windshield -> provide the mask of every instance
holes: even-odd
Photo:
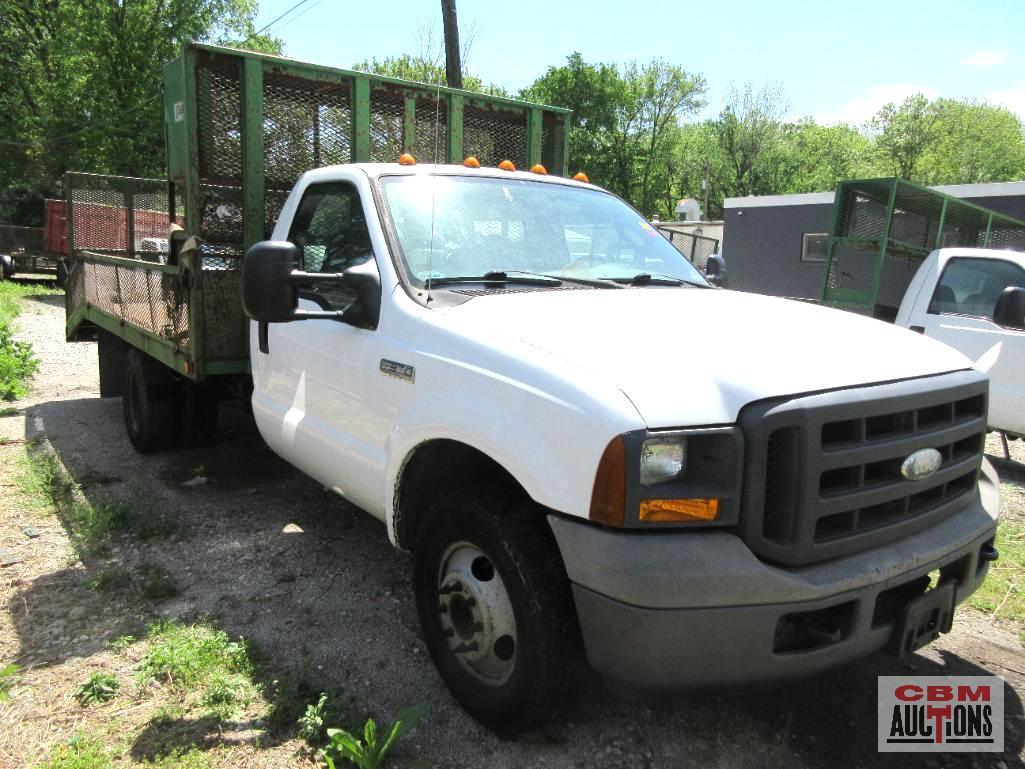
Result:
[[[425,174],[381,178],[384,197],[399,244],[401,256],[417,286],[431,280],[500,272],[529,272],[570,279],[629,279],[644,273],[707,285],[699,271],[647,221],[617,197],[600,191],[526,180]],[[434,222],[432,250],[432,210]]]

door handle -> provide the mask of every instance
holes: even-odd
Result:
[[[913,325],[908,328],[912,331],[925,335],[925,328],[922,326],[917,326]]]
[[[269,322],[258,322],[258,341],[259,351],[265,354],[269,354]]]

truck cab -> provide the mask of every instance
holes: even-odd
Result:
[[[990,377],[990,399],[989,424],[993,428],[1017,435],[1025,434],[1025,321],[1021,310],[1025,288],[1025,254],[1006,250],[957,248],[946,248],[932,251],[920,267],[903,298],[895,323],[947,344],[962,353]]]

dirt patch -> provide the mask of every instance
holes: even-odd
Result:
[[[214,447],[147,457],[133,452],[122,427],[120,400],[98,398],[95,345],[63,342],[63,313],[59,302],[46,300],[23,314],[21,336],[34,344],[43,364],[22,415],[0,419],[0,460],[6,469],[23,460],[25,439],[51,448],[90,504],[125,504],[132,515],[170,520],[174,525],[149,538],[118,532],[94,552],[76,551],[62,523],[5,471],[0,496],[0,545],[22,556],[20,562],[0,570],[0,664],[16,660],[25,670],[10,705],[0,707],[0,766],[22,766],[39,760],[80,731],[96,736],[113,752],[115,765],[132,765],[162,752],[195,744],[217,767],[313,765],[294,729],[274,732],[267,721],[276,689],[311,702],[326,689],[341,703],[345,728],[359,727],[368,715],[384,722],[410,704],[427,700],[432,708],[424,723],[397,745],[393,765],[427,767],[779,767],[926,766],[1001,767],[1018,763],[1023,743],[1021,691],[1025,690],[1025,662],[1017,625],[962,608],[953,633],[904,663],[879,655],[816,678],[769,690],[693,695],[653,707],[614,698],[597,680],[548,729],[513,740],[502,740],[472,721],[452,700],[429,661],[420,637],[410,582],[411,559],[391,548],[381,524],[340,500],[278,459],[263,445],[244,408],[229,409]],[[930,762],[915,756],[881,756],[875,750],[876,676],[899,674],[1001,674],[1008,681],[1006,755],[947,756]],[[149,623],[160,618],[204,622],[251,642],[261,698],[225,725],[172,709],[152,689],[139,689],[132,678],[145,650],[145,641],[112,650],[109,642],[129,634],[141,639]],[[178,594],[160,600],[145,599],[134,590],[94,590],[97,577],[115,568],[127,574],[129,584],[143,564],[157,565],[173,577]],[[98,670],[115,673],[122,685],[117,697],[105,704],[84,709],[73,697],[78,686]],[[1004,471],[1005,516],[1025,520],[1023,477],[1009,464]],[[199,475],[208,479],[199,486],[182,485]],[[39,530],[39,537],[25,535],[23,523]],[[1019,462],[1025,455],[1020,442],[1012,447]]]

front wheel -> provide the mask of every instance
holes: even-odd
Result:
[[[482,489],[454,493],[434,504],[420,527],[415,552],[414,581],[419,618],[431,656],[448,688],[469,713],[496,732],[517,733],[542,725],[572,693],[575,663],[579,656],[579,632],[568,581],[554,538],[542,514],[533,505]]]

